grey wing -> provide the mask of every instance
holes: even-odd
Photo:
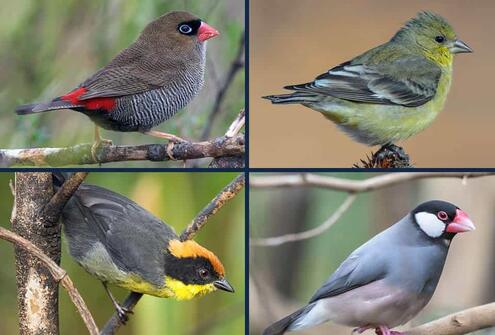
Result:
[[[79,244],[71,247],[80,248],[79,253],[81,257],[87,251],[88,243],[77,239],[86,238],[92,239],[102,243],[113,260],[119,268],[127,272],[133,271],[148,280],[160,285],[163,280],[165,250],[170,239],[178,238],[175,232],[170,227],[133,201],[123,196],[103,188],[91,185],[82,185],[64,211],[63,218],[66,231]]]
[[[101,97],[116,97],[137,94],[150,90],[161,88],[171,81],[174,73],[173,67],[165,66],[160,63],[164,62],[163,58],[156,55],[143,52],[143,49],[134,45],[124,50],[113,60],[110,63],[80,85],[88,91],[78,98],[84,100]]]
[[[384,278],[386,272],[386,268],[381,262],[372,262],[373,257],[368,257],[371,255],[362,254],[358,249],[346,259],[323,285],[315,293],[308,303],[312,303],[320,299],[326,298],[338,295],[353,289]]]
[[[317,77],[315,81],[306,84],[289,86],[285,88],[299,91],[303,91],[321,94],[355,102],[389,105],[399,105],[409,107],[421,106],[431,100],[435,94],[441,74],[441,69],[434,63],[424,58],[415,56],[411,56],[395,60],[385,66],[373,64],[354,64],[350,62],[344,63]]]

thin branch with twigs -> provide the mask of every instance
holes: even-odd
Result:
[[[316,174],[311,173],[279,175],[261,176],[254,176],[250,178],[250,187],[255,188],[274,188],[287,187],[312,186],[353,193],[367,192],[395,185],[403,182],[427,178],[474,178],[495,175],[495,172],[478,173],[474,172],[410,172],[406,173],[391,173],[362,180],[356,180],[344,179]]]
[[[312,229],[303,232],[290,234],[269,238],[251,239],[250,245],[255,246],[279,246],[286,243],[299,241],[315,237],[320,235],[329,229],[345,214],[352,204],[356,198],[356,194],[350,194],[337,210],[322,224]]]
[[[197,233],[201,229],[205,226],[211,216],[217,213],[223,206],[237,195],[245,187],[245,177],[243,173],[237,177],[215,196],[206,207],[202,209],[189,225],[183,231],[180,236],[180,240],[183,241],[192,239]],[[101,335],[113,335],[122,324],[117,313],[113,313],[115,314],[108,320],[100,334]],[[134,292],[131,292],[122,305],[127,310],[132,311],[135,306],[141,298],[142,294]]]

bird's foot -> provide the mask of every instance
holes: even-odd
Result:
[[[373,167],[384,168],[398,168],[411,167],[410,162],[409,155],[405,152],[403,148],[392,144],[386,144],[380,148],[377,152],[372,155],[372,163]]]
[[[99,138],[93,144],[91,148],[91,153],[93,161],[98,162],[99,162],[98,156],[97,153],[98,149],[102,146],[109,146],[113,145],[113,142],[111,140]]]
[[[361,326],[363,327],[354,328],[352,332],[352,334],[356,333],[360,334],[364,332],[369,329],[373,328],[374,327],[366,326]]]
[[[128,314],[133,314],[135,313],[131,310],[119,305],[120,304],[115,304],[115,308],[119,318],[120,321],[124,326],[129,319]]]
[[[187,140],[172,134],[161,132],[159,131],[151,130],[143,133],[154,137],[155,137],[169,140],[171,142],[178,143],[191,142]]]
[[[375,333],[378,335],[403,335],[404,333],[396,331],[394,331],[390,330],[387,326],[380,326],[376,328],[375,329]]]

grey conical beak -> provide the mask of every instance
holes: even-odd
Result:
[[[233,293],[234,291],[234,289],[228,282],[225,278],[223,278],[214,282],[214,286],[218,289]]]
[[[457,39],[454,43],[450,50],[453,54],[462,53],[472,53],[473,51],[466,43],[461,40]]]

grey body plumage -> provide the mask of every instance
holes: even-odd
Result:
[[[129,273],[134,273],[157,286],[162,286],[165,276],[165,262],[168,243],[171,239],[178,239],[176,233],[167,225],[131,200],[109,190],[96,186],[82,184],[63,210],[61,218],[70,253],[81,266],[104,282],[109,281],[113,282],[125,280]],[[156,248],[160,244],[163,248]]]

